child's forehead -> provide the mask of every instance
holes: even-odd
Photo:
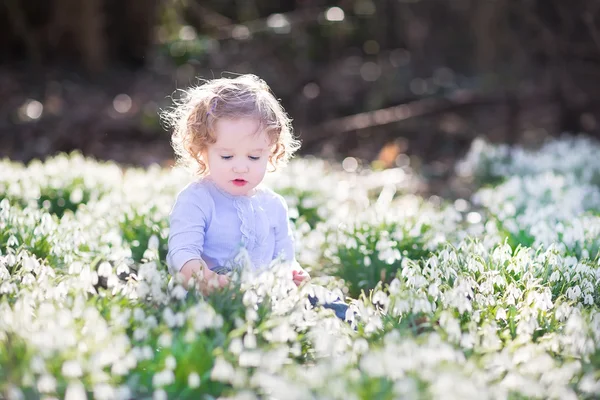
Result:
[[[227,119],[219,120],[215,125],[215,141],[214,148],[233,149],[241,148],[253,150],[258,149],[263,149],[268,146],[270,142],[268,134],[263,128],[262,124],[257,119],[249,118],[234,119],[236,120]]]

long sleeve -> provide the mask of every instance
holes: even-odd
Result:
[[[196,189],[193,184],[180,191],[170,214],[170,229],[168,243],[168,248],[167,263],[170,273],[174,274],[180,271],[185,263],[194,259],[202,259],[206,228],[209,223],[211,202],[209,197],[203,195],[203,191]]]
[[[277,216],[277,222],[275,228],[275,248],[273,258],[274,259],[283,253],[283,258],[287,261],[295,261],[294,236],[288,214],[288,206],[284,198],[280,195],[276,195]]]

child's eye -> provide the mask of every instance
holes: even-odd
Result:
[[[221,156],[222,159],[227,160],[231,159],[233,157],[231,156]]]
[[[250,159],[256,161],[260,159],[260,156],[249,156]]]

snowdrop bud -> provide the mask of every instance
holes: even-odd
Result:
[[[165,360],[165,367],[170,370],[174,370],[176,366],[176,359],[171,355],[169,355]]]
[[[65,396],[64,400],[80,400],[87,399],[86,392],[84,386],[81,382],[77,381],[69,384],[66,390]]]
[[[200,376],[195,372],[193,372],[189,374],[188,379],[188,386],[193,389],[197,388],[200,386],[201,382]]]
[[[170,332],[165,332],[159,336],[159,338],[157,342],[158,346],[165,348],[170,348],[172,344],[172,336]]]
[[[99,265],[98,270],[98,276],[103,277],[108,277],[112,275],[112,267],[110,263],[106,262],[103,262]]]
[[[94,399],[101,400],[111,400],[115,398],[116,393],[114,388],[110,384],[106,383],[99,383],[93,386]]]
[[[227,382],[231,381],[235,374],[234,368],[225,360],[221,357],[218,357],[215,361],[215,363],[211,373],[211,379],[218,381]]]
[[[38,379],[37,386],[39,392],[44,393],[52,393],[56,391],[56,380],[53,376],[46,374],[44,374]]]
[[[155,391],[154,390],[152,399],[155,400],[167,400],[168,398],[167,394],[163,389],[159,389]]]
[[[159,239],[156,235],[152,235],[149,239],[147,248],[151,250],[157,250],[159,247]]]
[[[74,360],[68,360],[63,363],[62,368],[62,373],[65,377],[72,378],[77,378],[82,376],[83,372],[81,366],[78,361]]]
[[[155,388],[166,386],[174,382],[175,378],[173,371],[169,369],[167,369],[157,373],[153,376],[152,383]]]
[[[496,319],[505,320],[506,320],[507,316],[506,311],[504,308],[498,308],[498,309],[496,313]]]

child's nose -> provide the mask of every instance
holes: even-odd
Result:
[[[240,162],[236,162],[233,167],[233,171],[236,173],[241,173],[248,172],[249,170],[248,164],[242,161],[238,161]]]

